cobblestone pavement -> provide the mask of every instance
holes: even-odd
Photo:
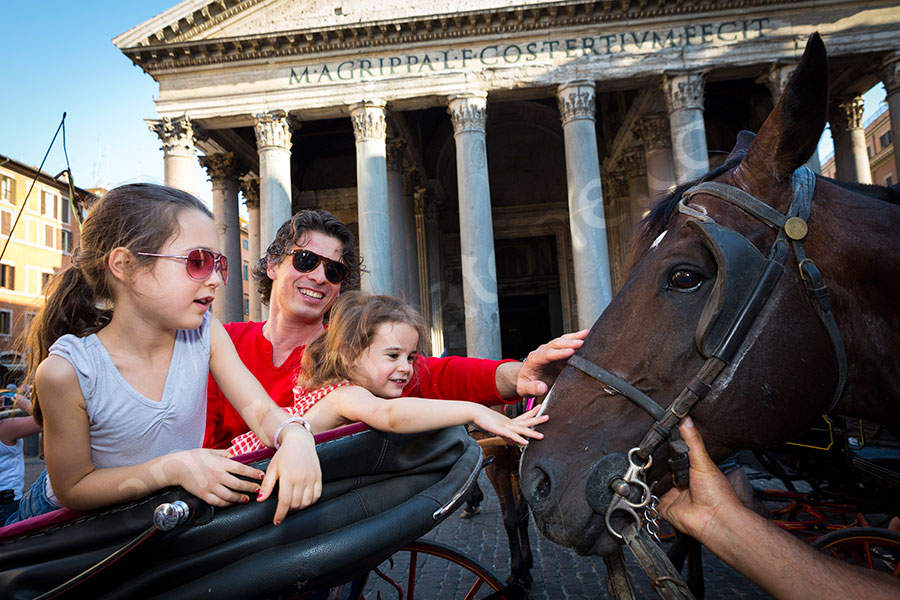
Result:
[[[594,599],[609,598],[605,590],[606,569],[602,559],[595,557],[581,557],[571,550],[554,544],[537,532],[532,522],[530,532],[535,564],[532,572],[534,582],[529,590],[532,600]],[[508,546],[497,499],[483,472],[478,481],[486,495],[481,514],[462,520],[458,510],[424,538],[454,547],[489,568],[503,580],[509,572]],[[442,559],[420,556],[416,582],[417,598],[432,600],[453,600],[462,598],[474,578],[465,575]],[[736,599],[763,600],[771,597],[704,549],[703,555],[707,600]],[[632,558],[628,555],[628,567],[635,587],[636,597],[642,599],[659,599],[651,589],[648,581]],[[365,596],[374,600],[380,590],[382,600],[398,597],[391,587],[376,577],[371,577],[366,587]],[[394,578],[402,582],[407,571],[408,557],[404,552],[394,556],[395,564],[389,571]]]
[[[578,556],[574,551],[554,544],[537,532],[532,522],[529,530],[535,564],[532,570],[534,581],[529,591],[532,600],[588,600],[609,598],[605,591],[606,568],[601,558]],[[453,547],[490,569],[503,580],[509,572],[508,541],[503,527],[497,498],[483,472],[478,479],[485,495],[481,514],[462,520],[459,511],[451,515],[424,538]],[[463,598],[474,578],[442,559],[420,555],[415,597],[421,600],[457,600]],[[765,600],[771,597],[704,549],[704,573],[708,600],[732,599]],[[655,599],[660,598],[650,588],[648,581],[632,558],[628,556],[628,566],[638,599]],[[379,591],[383,600],[397,598],[396,592],[386,583],[372,575],[365,589],[365,598],[375,600]],[[395,555],[393,568],[382,565],[394,578],[403,583],[407,574],[408,556],[405,552]],[[36,457],[26,457],[26,490],[44,467],[44,463]]]

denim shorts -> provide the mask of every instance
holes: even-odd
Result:
[[[49,500],[46,493],[46,481],[48,477],[48,473],[46,469],[40,474],[27,492],[25,492],[19,502],[18,511],[9,517],[5,524],[7,525],[56,510],[61,507],[52,504]]]

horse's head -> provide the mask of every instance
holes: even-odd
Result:
[[[757,136],[742,135],[724,166],[704,178],[730,187],[702,186],[681,197],[691,185],[683,186],[657,205],[644,222],[631,250],[629,274],[624,286],[595,324],[578,355],[666,407],[682,395],[703,397],[689,410],[715,459],[723,459],[738,449],[763,447],[786,439],[806,427],[828,408],[837,385],[835,351],[806,291],[787,239],[776,244],[777,230],[716,193],[718,189],[742,191],[786,215],[796,194],[791,178],[815,150],[825,123],[828,87],[825,48],[817,34],[812,36],[791,81]],[[628,396],[622,385],[589,376],[582,360],[581,368],[569,367],[559,376],[545,403],[551,420],[541,428],[546,438],[529,446],[521,463],[522,486],[541,531],[554,541],[584,553],[606,554],[615,547],[605,528],[603,504],[585,494],[607,494],[608,480],[624,474],[624,454],[639,444],[657,419]],[[653,449],[648,478],[658,496],[671,486],[666,442]],[[814,211],[804,240],[821,246],[828,229],[818,229]],[[759,281],[775,274],[769,290],[759,291]],[[782,265],[769,266],[773,253],[781,253]],[[749,305],[753,318],[741,320]],[[719,370],[710,377],[711,365]]]

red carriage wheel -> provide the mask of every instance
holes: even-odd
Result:
[[[856,565],[874,569],[888,573],[895,577],[900,576],[900,532],[885,529],[862,527],[850,527],[825,534],[817,539],[811,546],[828,553],[840,560]]]

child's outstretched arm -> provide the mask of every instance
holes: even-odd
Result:
[[[276,525],[281,523],[289,510],[303,508],[315,502],[322,493],[321,471],[312,434],[297,422],[281,427],[291,416],[279,407],[268,395],[263,387],[241,361],[228,334],[216,318],[210,317],[211,340],[210,369],[217,384],[251,429],[266,446],[278,448],[268,467],[260,489],[258,500],[265,501],[273,491],[275,483],[279,482],[278,501],[274,519]],[[274,439],[277,431],[279,439]]]
[[[165,487],[178,485],[211,504],[220,506],[249,500],[247,495],[260,487],[255,481],[246,481],[238,476],[260,479],[263,473],[257,469],[228,460],[227,452],[200,449],[173,453],[133,466],[97,469],[92,461],[90,442],[89,423],[84,400],[74,368],[62,357],[51,355],[39,365],[35,377],[41,400],[44,423],[44,441],[46,462],[54,494],[64,506],[78,510],[89,510],[135,499]]]
[[[307,414],[315,427],[319,411],[331,409],[348,421],[361,421],[376,429],[401,433],[412,433],[472,423],[501,437],[511,443],[528,444],[527,438],[540,439],[544,435],[530,428],[548,420],[548,415],[536,416],[539,406],[513,420],[484,406],[468,402],[405,397],[390,399],[378,398],[363,388],[356,386],[349,386],[332,391],[327,397],[311,408]]]

